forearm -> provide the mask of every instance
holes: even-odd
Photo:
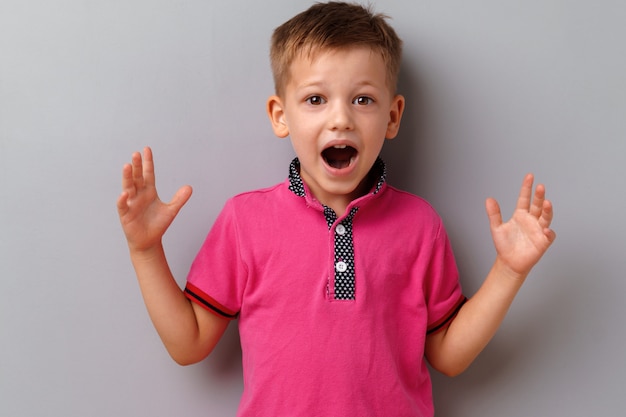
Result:
[[[201,341],[201,334],[194,308],[176,282],[169,268],[162,246],[159,245],[148,250],[142,251],[131,251],[131,259],[133,264],[144,301],[153,324],[166,348],[174,360],[179,363],[184,364],[195,362],[208,354]]]
[[[440,335],[436,335],[429,341],[434,345],[427,352],[432,365],[443,373],[450,375],[456,375],[465,370],[485,347],[497,331],[524,281],[525,277],[510,273],[508,269],[497,259],[481,287],[472,298],[468,300],[446,330],[442,331]]]
[[[503,224],[500,208],[496,200],[490,198],[486,200],[486,208],[497,256],[495,263],[480,289],[463,307],[446,330],[427,336],[425,353],[433,367],[448,375],[455,375],[463,371],[476,357],[491,339],[500,325],[528,274],[533,267],[541,258],[556,238],[556,234],[550,227],[553,217],[553,210],[551,202],[545,199],[545,186],[537,185],[534,196],[532,192],[534,176],[529,174],[524,178],[513,217]]]

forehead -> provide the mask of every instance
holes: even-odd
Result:
[[[321,82],[330,83],[335,82],[339,83],[364,82],[379,87],[388,87],[388,77],[386,65],[381,54],[367,47],[331,49],[304,51],[296,55],[289,66],[288,77],[286,85],[298,85],[302,83]]]

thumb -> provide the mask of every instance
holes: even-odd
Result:
[[[485,205],[486,210],[490,225],[492,230],[498,227],[502,224],[502,218],[500,206],[496,200],[492,198],[487,198]]]
[[[190,198],[192,194],[192,186],[187,185],[180,188],[174,195],[168,205],[174,212],[175,216],[180,210],[187,202]]]

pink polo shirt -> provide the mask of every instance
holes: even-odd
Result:
[[[227,202],[191,267],[185,292],[191,300],[224,317],[239,319],[244,377],[244,390],[237,416],[287,416],[433,416],[433,408],[430,378],[424,356],[426,334],[446,326],[465,300],[458,281],[458,273],[447,235],[439,217],[431,206],[421,198],[394,188],[381,181],[373,192],[354,201],[343,216],[337,219],[312,197],[293,170],[290,179],[271,188],[240,194]]]

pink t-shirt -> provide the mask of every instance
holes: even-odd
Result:
[[[458,281],[458,273],[447,235],[439,217],[431,206],[421,198],[381,183],[375,192],[355,200],[347,210],[350,214],[330,222],[320,203],[311,198],[307,188],[294,192],[292,180],[270,188],[241,194],[227,202],[192,265],[185,291],[188,297],[216,314],[239,320],[245,386],[237,416],[395,416],[433,416],[433,408],[430,377],[423,354],[426,334],[445,327],[465,300]]]

